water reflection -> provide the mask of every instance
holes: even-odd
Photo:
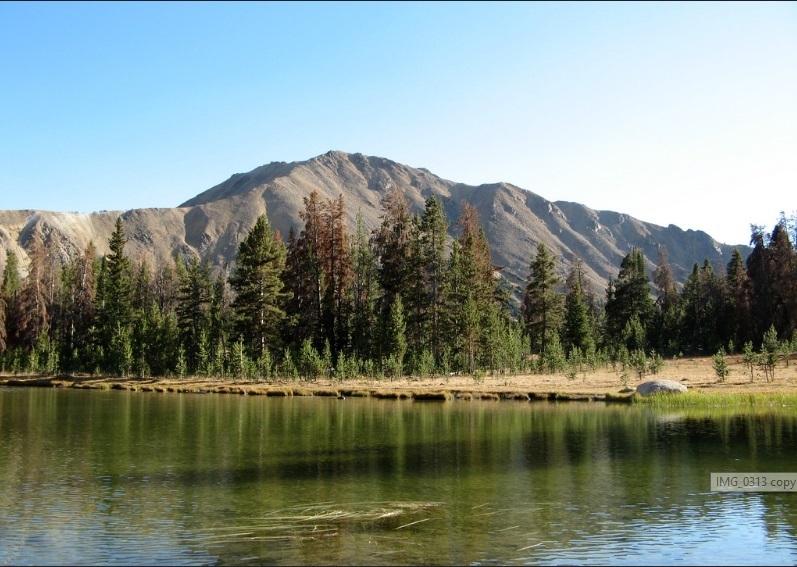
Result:
[[[335,564],[595,563],[654,564],[795,564],[796,494],[709,493],[709,472],[797,471],[797,416],[786,407],[751,412],[668,410],[595,404],[492,402],[419,403],[406,400],[283,398],[33,389],[0,389],[0,564],[125,563],[210,564],[214,563]]]

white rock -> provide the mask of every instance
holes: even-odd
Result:
[[[640,395],[648,395],[659,392],[676,393],[687,392],[687,387],[680,383],[669,380],[652,380],[640,384],[636,389],[636,393]]]

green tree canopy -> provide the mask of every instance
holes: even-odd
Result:
[[[645,329],[652,321],[654,312],[654,303],[650,293],[649,282],[645,269],[645,258],[641,249],[634,247],[630,253],[625,256],[621,264],[617,280],[610,281],[607,288],[606,317],[607,334],[610,341],[621,342],[624,330],[634,316]]]
[[[268,219],[265,214],[259,217],[251,230],[239,246],[235,269],[229,280],[230,284],[236,295],[232,305],[236,318],[237,330],[256,360],[261,358],[267,348],[276,348],[281,324],[286,316],[283,305],[287,295],[283,290],[284,285],[281,278],[285,265],[286,253],[285,246],[271,228]]]
[[[521,321],[525,332],[529,339],[532,352],[544,353],[552,332],[558,328],[561,321],[562,309],[562,294],[557,290],[557,286],[561,283],[561,279],[555,274],[556,258],[550,254],[544,243],[539,242],[535,257],[531,262],[521,310]]]

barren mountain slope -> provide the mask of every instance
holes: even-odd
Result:
[[[423,169],[416,169],[382,158],[332,151],[303,162],[274,162],[243,174],[237,174],[174,209],[136,209],[122,213],[113,211],[84,214],[37,211],[0,211],[0,249],[15,251],[25,267],[32,234],[40,232],[49,249],[62,260],[79,252],[92,241],[101,255],[108,252],[107,243],[117,217],[121,214],[129,241],[126,250],[131,258],[141,257],[151,264],[170,261],[178,250],[183,255],[197,253],[223,269],[233,264],[238,245],[260,214],[266,212],[273,227],[287,237],[289,229],[302,230],[299,213],[303,208],[303,199],[315,189],[322,199],[332,199],[343,193],[348,209],[348,225],[353,232],[357,210],[361,209],[367,226],[374,229],[380,223],[381,199],[396,186],[406,195],[414,211],[421,212],[426,199],[433,194],[442,201],[453,233],[462,202],[466,200],[477,208],[491,246],[494,262],[510,285],[520,287],[528,274],[528,265],[541,241],[559,258],[558,269],[563,276],[577,256],[582,258],[594,292],[601,295],[608,279],[616,277],[623,257],[636,245],[643,250],[651,270],[656,262],[658,245],[666,245],[676,278],[682,282],[696,262],[701,264],[705,258],[724,268],[734,247],[718,243],[703,232],[653,225],[616,212],[593,210],[576,203],[549,201],[538,195],[506,183],[471,186],[442,179]],[[0,269],[5,262],[5,253],[0,254]],[[744,257],[750,248],[739,246]]]

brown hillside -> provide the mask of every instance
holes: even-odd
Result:
[[[129,241],[125,251],[133,258],[142,257],[152,264],[170,261],[178,251],[185,255],[195,253],[223,269],[230,269],[239,244],[260,214],[266,212],[273,227],[286,236],[291,227],[298,231],[303,226],[299,217],[304,197],[316,190],[323,199],[335,198],[342,192],[347,202],[349,227],[353,229],[358,208],[362,210],[365,222],[372,229],[380,224],[380,201],[395,186],[405,194],[415,211],[421,211],[425,200],[433,194],[442,200],[453,232],[462,201],[468,201],[477,208],[491,246],[494,261],[509,284],[519,289],[528,274],[528,265],[541,241],[559,258],[558,269],[563,276],[576,257],[582,258],[594,292],[601,295],[608,279],[616,277],[623,257],[635,246],[642,248],[652,270],[659,246],[666,246],[677,281],[684,281],[694,264],[708,259],[717,266],[726,266],[734,247],[717,242],[702,231],[684,231],[673,225],[662,227],[612,211],[595,211],[577,203],[548,201],[539,195],[506,183],[471,186],[443,179],[422,168],[413,168],[383,158],[333,151],[303,162],[275,162],[232,177],[175,208],[101,212],[86,214],[39,211],[0,211],[0,249],[16,251],[24,268],[27,261],[26,251],[35,232],[41,233],[49,249],[63,260],[80,251],[92,240],[100,254],[108,252],[107,243],[117,217],[121,214]],[[751,249],[738,246],[745,257]],[[5,262],[5,253],[0,254],[0,269]]]

